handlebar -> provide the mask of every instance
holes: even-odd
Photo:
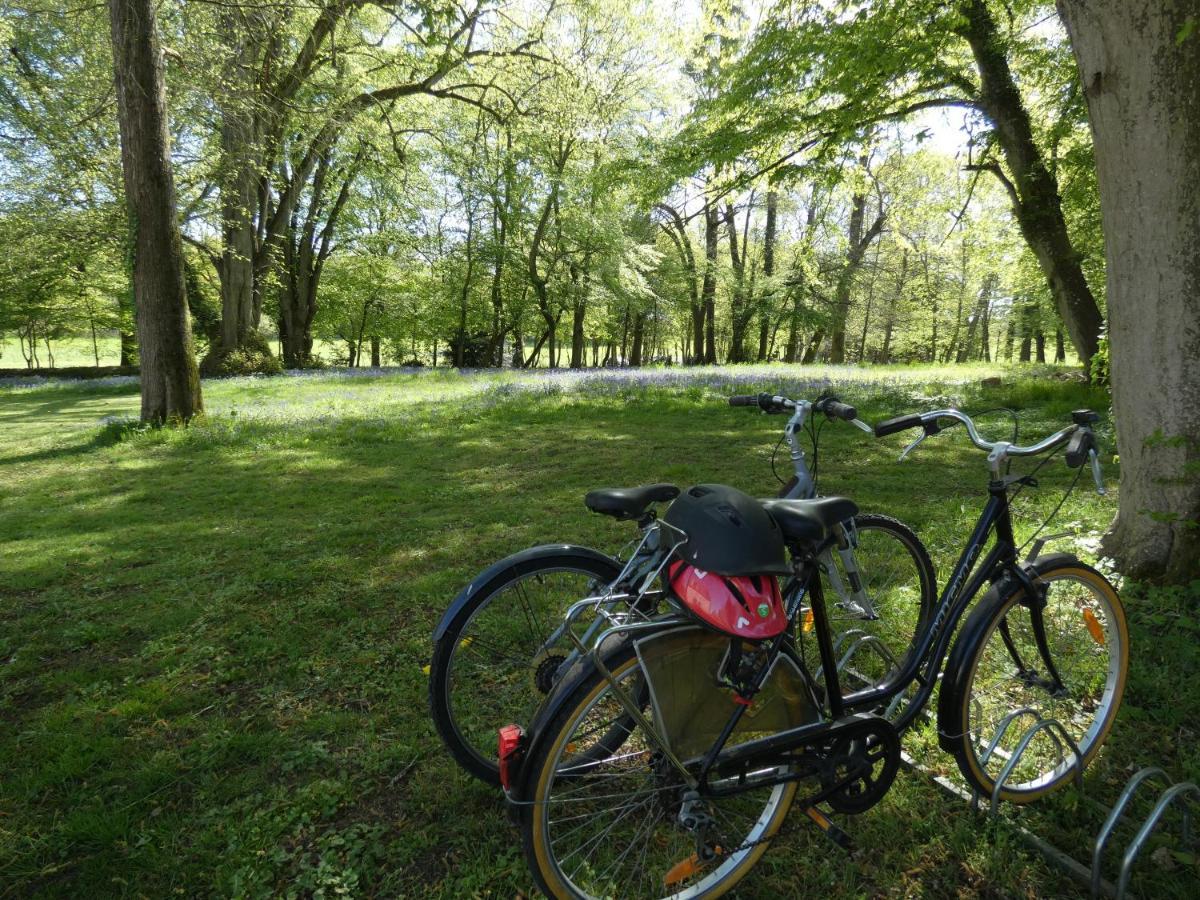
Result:
[[[736,395],[728,398],[729,405],[735,407],[756,406],[766,413],[778,413],[797,408],[801,404],[786,397],[763,392],[756,395]],[[819,399],[811,404],[812,409],[834,418],[839,418],[845,421],[854,421],[857,417],[856,407],[843,403],[833,396]]]
[[[989,453],[989,460],[997,471],[1002,458],[1039,455],[1070,440],[1064,457],[1069,468],[1078,468],[1090,461],[1094,480],[1098,493],[1105,494],[1100,468],[1097,445],[1091,425],[1099,420],[1099,415],[1091,410],[1077,410],[1072,413],[1073,423],[1032,445],[1018,445],[1003,441],[990,442],[983,439],[971,418],[958,410],[945,409],[921,414],[908,414],[880,422],[873,431],[878,438],[920,426],[924,433],[904,450],[900,458],[904,459],[927,437],[937,434],[956,423],[963,423],[974,446]],[[949,425],[942,425],[943,418],[955,420]]]
[[[1039,454],[1059,445],[1083,426],[1079,424],[1073,424],[1032,445],[1017,445],[1002,441],[990,442],[983,439],[971,418],[959,410],[945,409],[921,414],[910,414],[885,421],[876,426],[875,433],[878,438],[911,428],[922,427],[925,433],[923,437],[935,435],[951,425],[942,425],[939,420],[949,418],[964,425],[973,444],[983,451],[991,452],[1002,446],[1007,456],[1029,456]]]

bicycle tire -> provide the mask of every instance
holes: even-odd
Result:
[[[528,724],[545,695],[537,683],[539,662],[552,667],[552,662],[537,659],[535,653],[562,620],[570,604],[588,595],[593,587],[609,584],[621,573],[618,561],[567,549],[557,552],[552,550],[533,562],[514,563],[495,572],[457,613],[435,642],[429,670],[429,706],[437,732],[457,763],[468,773],[490,785],[499,786],[499,770],[496,758],[496,730],[511,722]],[[566,587],[567,578],[558,579],[565,587],[539,605],[542,615],[529,615],[535,604],[526,591],[523,600],[514,587],[556,575],[570,576],[575,588]],[[485,666],[463,666],[466,649],[490,651],[497,664],[502,658],[508,665],[494,667],[488,683],[480,683]],[[524,618],[528,637],[513,642],[505,621],[519,622]],[[505,635],[499,641],[492,633]]]
[[[1069,784],[1076,771],[1075,754],[1052,725],[1037,731],[1021,753],[1021,742],[1035,722],[1053,717],[1079,750],[1079,768],[1086,768],[1104,743],[1120,706],[1128,670],[1129,638],[1124,610],[1116,590],[1100,572],[1064,553],[1035,560],[1028,569],[1036,585],[1045,587],[1045,642],[1063,688],[1058,689],[1039,652],[1024,589],[1016,582],[1004,581],[1005,589],[992,588],[966,622],[951,654],[939,697],[939,729],[943,746],[952,752],[966,781],[983,796],[991,796],[1014,755],[1019,756],[999,792],[1000,799],[1027,804]]]
[[[595,734],[608,741],[618,723],[629,723],[607,681],[595,668],[564,689],[570,690],[551,719],[540,729],[531,753],[522,766],[522,778],[528,789],[519,808],[524,852],[540,889],[550,897],[634,896],[717,897],[729,890],[751,870],[780,828],[796,794],[795,782],[765,787],[726,801],[705,800],[702,809],[725,830],[717,836],[718,846],[737,848],[684,877],[685,884],[667,886],[668,874],[694,863],[695,838],[678,824],[683,780],[672,783],[673,771],[650,750],[656,745],[635,728],[626,728],[626,740],[604,760],[587,743]],[[618,683],[643,677],[632,642],[626,642],[607,655],[606,666]],[[573,857],[578,859],[570,873],[563,870]]]

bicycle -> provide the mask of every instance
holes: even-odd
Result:
[[[560,678],[580,658],[567,633],[575,633],[586,646],[616,615],[643,622],[662,602],[659,530],[653,505],[671,501],[680,493],[675,485],[657,484],[634,488],[591,491],[584,500],[591,510],[639,525],[642,534],[625,562],[584,546],[565,544],[543,545],[516,553],[481,572],[457,595],[433,632],[434,649],[429,668],[430,710],[439,735],[461,768],[489,784],[500,785],[495,751],[495,729],[506,721],[529,719]],[[908,526],[884,515],[860,514],[847,523],[847,544],[826,550],[822,560],[837,600],[834,616],[848,626],[852,622],[882,650],[857,670],[864,683],[878,681],[898,668],[911,652],[911,639],[927,621],[936,599],[936,574],[924,546]],[[801,438],[807,423],[816,452],[819,432],[812,424],[813,414],[850,422],[869,433],[871,427],[857,419],[857,409],[830,396],[809,401],[766,394],[729,398],[730,406],[754,406],[768,414],[791,412],[784,431],[795,473],[779,496],[804,499],[816,497],[816,472],[809,469]],[[579,607],[574,600],[600,598],[596,605]]]
[[[677,598],[652,622],[614,622],[593,641],[577,668],[544,703],[526,735],[516,724],[500,730],[499,755],[506,794],[521,826],[525,855],[540,888],[549,896],[717,896],[744,878],[778,832],[793,802],[840,844],[849,841],[817,805],[852,815],[870,808],[888,792],[898,768],[901,736],[928,703],[949,650],[937,706],[938,737],[972,788],[987,796],[997,787],[1001,799],[1028,803],[1061,787],[1092,760],[1109,732],[1123,692],[1130,650],[1124,612],[1115,589],[1099,572],[1067,554],[1055,553],[1018,563],[1009,502],[1011,489],[1033,483],[1030,475],[1007,475],[1007,461],[1066,447],[1066,463],[1080,470],[1089,460],[1098,491],[1103,491],[1090,410],[1075,411],[1072,424],[1031,446],[982,439],[968,415],[949,409],[894,418],[875,427],[879,437],[919,426],[923,431],[906,454],[949,421],[963,424],[975,446],[989,453],[988,498],[907,664],[885,682],[845,694],[841,688],[817,560],[823,551],[845,539],[843,523],[855,505],[845,498],[777,503],[770,515],[783,532],[792,572],[780,595],[786,622],[794,624],[806,599],[813,614],[823,686],[813,676],[789,626],[761,640],[746,640],[745,629],[714,628],[693,604]],[[1056,722],[1019,748],[1011,722],[1031,711]],[[893,722],[869,713],[915,684],[915,698]],[[954,638],[958,624],[988,582],[989,586]],[[703,527],[688,537],[704,545]]]

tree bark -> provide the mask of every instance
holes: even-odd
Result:
[[[775,249],[777,226],[777,191],[769,190],[767,194],[763,244],[763,276],[767,286],[760,301],[760,328],[757,358],[759,362],[766,361],[770,353],[769,344],[773,344],[773,333],[771,329],[772,315],[768,305],[774,292],[772,279],[775,273]]]
[[[830,329],[831,344],[829,362],[839,364],[845,363],[845,334],[853,282],[867,249],[880,233],[885,222],[885,214],[882,208],[872,225],[864,232],[867,197],[861,193],[853,196],[848,229],[848,242],[845,263],[836,283],[834,308]],[[868,157],[864,154],[859,161],[860,166],[865,170]],[[810,362],[807,352],[805,361]]]
[[[1034,141],[1030,117],[1008,63],[1005,46],[986,0],[966,0],[961,7],[963,22],[958,31],[970,45],[980,77],[979,106],[994,125],[994,133],[1012,178],[1008,178],[998,164],[986,165],[1008,189],[1018,224],[1049,284],[1058,311],[1086,368],[1097,348],[1103,320],[1083,273],[1079,256],[1072,245],[1063,216],[1058,182]]]
[[[1200,34],[1180,30],[1200,17],[1197,0],[1168,0],[1155,4],[1134,4],[1118,0],[1059,0],[1058,6],[1070,36],[1084,88],[1094,139],[1106,249],[1111,379],[1118,452],[1121,461],[1120,510],[1103,544],[1129,576],[1185,583],[1200,576],[1200,345],[1200,183],[1195,169],[1200,152]]]
[[[703,361],[707,364],[715,364],[716,360],[715,334],[714,333],[717,255],[719,238],[718,231],[719,218],[716,205],[706,199],[704,208],[705,228],[705,264],[701,294],[705,320],[704,351]]]
[[[161,49],[152,0],[109,0],[110,20],[124,182],[133,250],[133,279],[141,375],[141,420],[147,423],[186,422],[202,411],[202,392],[192,343],[174,184],[170,164],[170,141]]]
[[[698,276],[697,267],[690,237],[679,212],[673,207],[665,203],[657,203],[656,208],[669,216],[669,223],[662,226],[678,251],[687,279],[691,331],[689,337],[694,349],[685,355],[691,358],[683,361],[697,363],[701,361],[704,341],[704,328],[705,314],[697,284]]]

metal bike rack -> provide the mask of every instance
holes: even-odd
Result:
[[[1168,784],[1151,811],[1141,822],[1135,836],[1125,848],[1114,896],[1119,900],[1126,896],[1133,866],[1149,838],[1170,808],[1182,803],[1182,842],[1186,845],[1192,843],[1191,824],[1191,804],[1200,805],[1200,787],[1191,782],[1171,783],[1164,770],[1157,767],[1145,767],[1137,772],[1129,779],[1109,814],[1097,837],[1093,849],[1090,886],[1092,898],[1099,897],[1103,886],[1102,865],[1105,847],[1134,796],[1142,786],[1154,780]]]
[[[867,633],[859,629],[851,629],[838,636],[833,645],[833,654],[837,655],[849,640],[851,644],[835,665],[836,671],[840,674],[847,670],[847,666],[854,657],[865,647],[873,650],[884,662],[893,667],[898,665],[894,656],[884,642],[876,636]],[[813,680],[820,681],[823,674],[823,666],[817,669]]]
[[[1083,790],[1083,773],[1082,758],[1076,743],[1056,718],[1040,718],[1025,732],[997,778],[992,792],[989,813],[992,817],[997,814],[1002,790],[1034,738],[1044,730],[1055,744],[1060,765],[1066,762],[1064,754],[1064,741],[1074,756],[1070,763],[1075,772],[1075,779],[1078,789]],[[992,745],[982,762],[986,761],[1002,736],[1002,733],[993,739]],[[1005,729],[1018,714],[1028,714],[1029,710],[1021,710],[1013,714],[1005,725]],[[1055,732],[1062,737],[1061,742]]]
[[[888,647],[880,638],[858,629],[849,629],[838,636],[833,645],[833,652],[835,656],[842,651],[842,647],[849,642],[849,646],[835,665],[839,674],[848,671],[865,684],[869,684],[871,680],[848,668],[851,661],[865,648],[869,648],[886,664],[893,670],[899,668],[899,664],[894,655]],[[892,698],[884,712],[882,717],[890,719],[905,699],[905,694],[901,693]],[[823,671],[819,667],[815,676],[816,680],[820,680]]]

